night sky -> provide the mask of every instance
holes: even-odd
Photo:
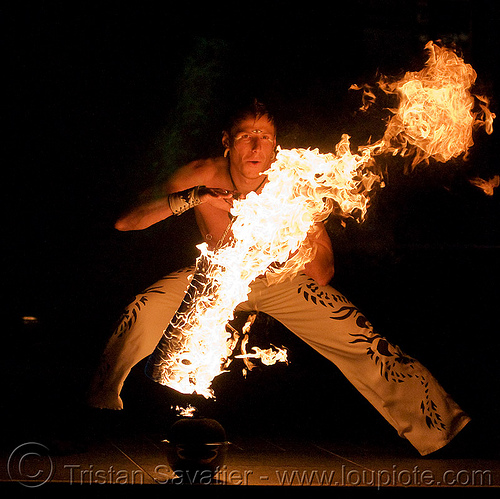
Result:
[[[454,1],[350,0],[345,7],[334,3],[190,3],[172,7],[170,2],[17,2],[15,7],[1,7],[4,68],[3,110],[5,116],[3,178],[6,297],[4,305],[6,345],[3,365],[8,407],[25,407],[16,396],[27,389],[37,399],[58,403],[69,393],[76,399],[115,321],[132,296],[168,272],[193,260],[197,238],[192,219],[168,220],[140,233],[116,233],[112,224],[143,190],[158,184],[185,161],[222,153],[221,124],[233,104],[243,97],[260,96],[275,110],[281,125],[277,140],[282,147],[318,147],[324,152],[331,151],[343,132],[357,145],[384,132],[383,112],[361,115],[359,94],[349,91],[350,85],[374,82],[378,74],[397,75],[420,69],[425,58],[423,48],[428,39],[454,42],[478,73],[477,88],[491,98],[493,111],[498,115],[499,3],[494,0]],[[500,173],[497,155],[498,130],[489,137],[479,129],[468,161],[454,160],[448,166],[434,163],[410,175],[402,174],[403,161],[388,160],[390,174],[386,188],[376,197],[366,223],[341,229],[334,219],[328,223],[338,263],[334,283],[388,336],[426,364],[469,412],[488,422],[498,417],[499,322],[497,317],[500,240],[498,191],[493,198],[485,195],[467,181],[477,175],[489,177]],[[324,381],[307,396],[330,401],[326,384],[343,397],[350,393],[337,371],[275,324],[271,328],[281,344],[290,344],[295,364],[273,371],[275,387],[264,370],[241,391],[247,394],[267,383],[271,399],[279,391],[282,402],[293,415],[314,363]],[[37,316],[36,325],[23,325],[22,316]],[[145,383],[139,373],[131,383]]]

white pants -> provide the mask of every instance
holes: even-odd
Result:
[[[252,283],[248,300],[237,307],[236,311],[256,311],[270,315],[336,365],[348,379],[397,431],[400,436],[406,438],[423,455],[433,452],[446,444],[471,420],[443,389],[429,371],[416,360],[406,355],[396,346],[374,332],[370,323],[344,296],[330,286],[319,286],[315,281],[303,274],[299,274],[293,280],[269,286],[261,277]],[[152,353],[184,297],[194,268],[188,268],[170,274],[137,296],[126,309],[103,354],[101,362],[91,385],[88,400],[91,406],[113,409],[123,409],[120,393],[124,382],[132,367]]]

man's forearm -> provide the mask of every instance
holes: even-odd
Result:
[[[168,202],[167,197],[163,197],[163,198],[141,205],[123,216],[115,223],[115,228],[120,231],[126,231],[141,230],[151,226],[167,218],[173,214]]]
[[[213,188],[208,188],[203,185],[198,185],[181,191],[173,192],[158,199],[143,203],[119,219],[115,224],[115,228],[121,231],[142,230],[173,215],[179,216],[186,211],[203,203],[208,203],[220,209],[229,211],[235,195],[234,191],[229,191],[225,189]]]

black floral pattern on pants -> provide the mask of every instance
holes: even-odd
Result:
[[[344,320],[353,316],[356,317],[356,325],[362,329],[366,329],[367,332],[349,333],[354,339],[349,343],[363,343],[367,344],[366,353],[379,368],[380,375],[388,382],[401,383],[411,379],[417,380],[423,386],[424,394],[419,407],[425,418],[426,424],[429,428],[434,428],[438,430],[444,430],[446,426],[437,410],[437,406],[430,396],[429,389],[429,384],[424,375],[415,368],[416,360],[402,352],[398,346],[392,344],[380,335],[373,332],[370,322],[343,296],[339,293],[325,292],[313,279],[309,279],[304,285],[299,285],[298,292],[306,300],[316,305],[331,308],[331,320]]]
[[[148,294],[165,294],[165,291],[161,285],[153,285],[145,290],[140,294],[135,297],[135,301],[128,306],[121,315],[114,330],[113,335],[114,336],[120,337],[127,333],[132,327],[136,321],[138,314],[148,301]],[[182,269],[163,278],[165,280],[174,279],[183,271]]]

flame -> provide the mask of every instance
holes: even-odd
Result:
[[[256,366],[249,359],[251,358],[260,359],[263,364],[268,366],[273,365],[277,362],[283,362],[288,363],[287,356],[287,350],[284,348],[280,348],[273,345],[269,348],[264,350],[257,347],[252,347],[253,353],[248,353],[246,349],[249,339],[249,335],[250,329],[256,318],[256,314],[251,314],[248,318],[242,329],[243,337],[241,343],[241,354],[234,357],[243,359],[246,367],[244,374],[247,370],[251,370]],[[237,330],[233,331],[239,336]]]
[[[488,180],[477,177],[470,180],[471,183],[476,186],[483,190],[486,195],[493,196],[494,192],[494,189],[500,186],[500,175],[496,175]]]
[[[416,72],[407,72],[403,78],[394,82],[383,76],[378,83],[379,88],[387,94],[393,94],[398,97],[399,107],[390,111],[394,114],[388,123],[384,136],[377,142],[369,147],[375,154],[390,153],[403,156],[414,155],[412,167],[431,158],[439,162],[445,162],[466,153],[473,144],[472,134],[474,129],[482,126],[488,134],[492,134],[495,115],[489,109],[488,97],[471,94],[471,88],[476,80],[477,74],[470,64],[466,64],[453,50],[437,45],[431,41],[424,47],[430,54],[423,70]],[[365,85],[363,99],[363,111],[373,104],[375,97],[372,89]],[[350,88],[361,89],[355,85]]]
[[[236,200],[232,209],[231,240],[220,248],[210,249],[207,244],[199,244],[200,256],[187,295],[148,363],[147,372],[156,381],[184,393],[197,393],[207,397],[215,396],[210,385],[214,377],[224,372],[237,342],[227,326],[237,305],[247,299],[251,282],[264,274],[270,284],[293,276],[315,257],[313,238],[318,222],[323,221],[333,212],[362,221],[368,209],[370,192],[377,186],[383,186],[381,178],[373,172],[374,158],[383,153],[406,155],[416,153],[412,165],[432,158],[444,162],[465,153],[472,144],[472,130],[481,125],[491,134],[494,115],[488,109],[488,100],[483,97],[478,98],[480,110],[474,112],[475,98],[469,91],[476,78],[476,72],[452,51],[430,43],[426,47],[431,55],[422,71],[409,73],[399,81],[392,83],[385,77],[379,84],[383,92],[397,94],[399,104],[388,124],[384,136],[374,144],[360,147],[357,153],[351,153],[349,136],[344,134],[332,153],[323,154],[316,149],[278,149],[277,159],[266,172],[268,179],[260,195],[252,192],[243,200]],[[259,358],[265,363],[286,359],[286,350],[261,350],[254,347],[254,353],[246,353],[247,334],[243,342],[241,356],[249,369],[252,365],[248,358]],[[374,101],[374,95],[366,93],[365,106]]]
[[[175,408],[176,411],[179,416],[186,417],[193,417],[195,413],[198,409],[190,404],[188,404],[187,407],[177,406]]]
[[[238,358],[251,358],[260,359],[264,365],[268,366],[273,365],[277,362],[287,362],[287,352],[285,348],[276,347],[273,345],[271,346],[275,348],[263,349],[258,348],[260,347],[252,347],[253,353],[247,353],[235,356]]]
[[[334,208],[343,213],[363,219],[368,207],[368,192],[380,179],[367,168],[371,160],[370,151],[359,154],[351,154],[348,135],[344,135],[336,148],[336,153],[321,154],[318,150],[300,149],[278,151],[277,159],[266,172],[268,179],[260,195],[252,192],[243,200],[236,201],[231,211],[233,217],[231,242],[212,251],[206,243],[198,246],[201,253],[197,263],[198,269],[190,283],[195,292],[187,292],[191,299],[185,299],[186,309],[178,312],[165,332],[158,348],[149,361],[147,371],[153,379],[183,393],[197,393],[206,397],[213,397],[213,391],[210,387],[213,378],[225,370],[234,342],[226,325],[233,317],[233,312],[237,305],[247,299],[251,282],[264,273],[270,283],[288,278],[301,270],[314,256],[314,246],[306,236],[310,232],[314,232],[316,223],[327,218]],[[270,353],[257,351],[252,356],[269,361]],[[284,355],[278,352],[277,358]]]

